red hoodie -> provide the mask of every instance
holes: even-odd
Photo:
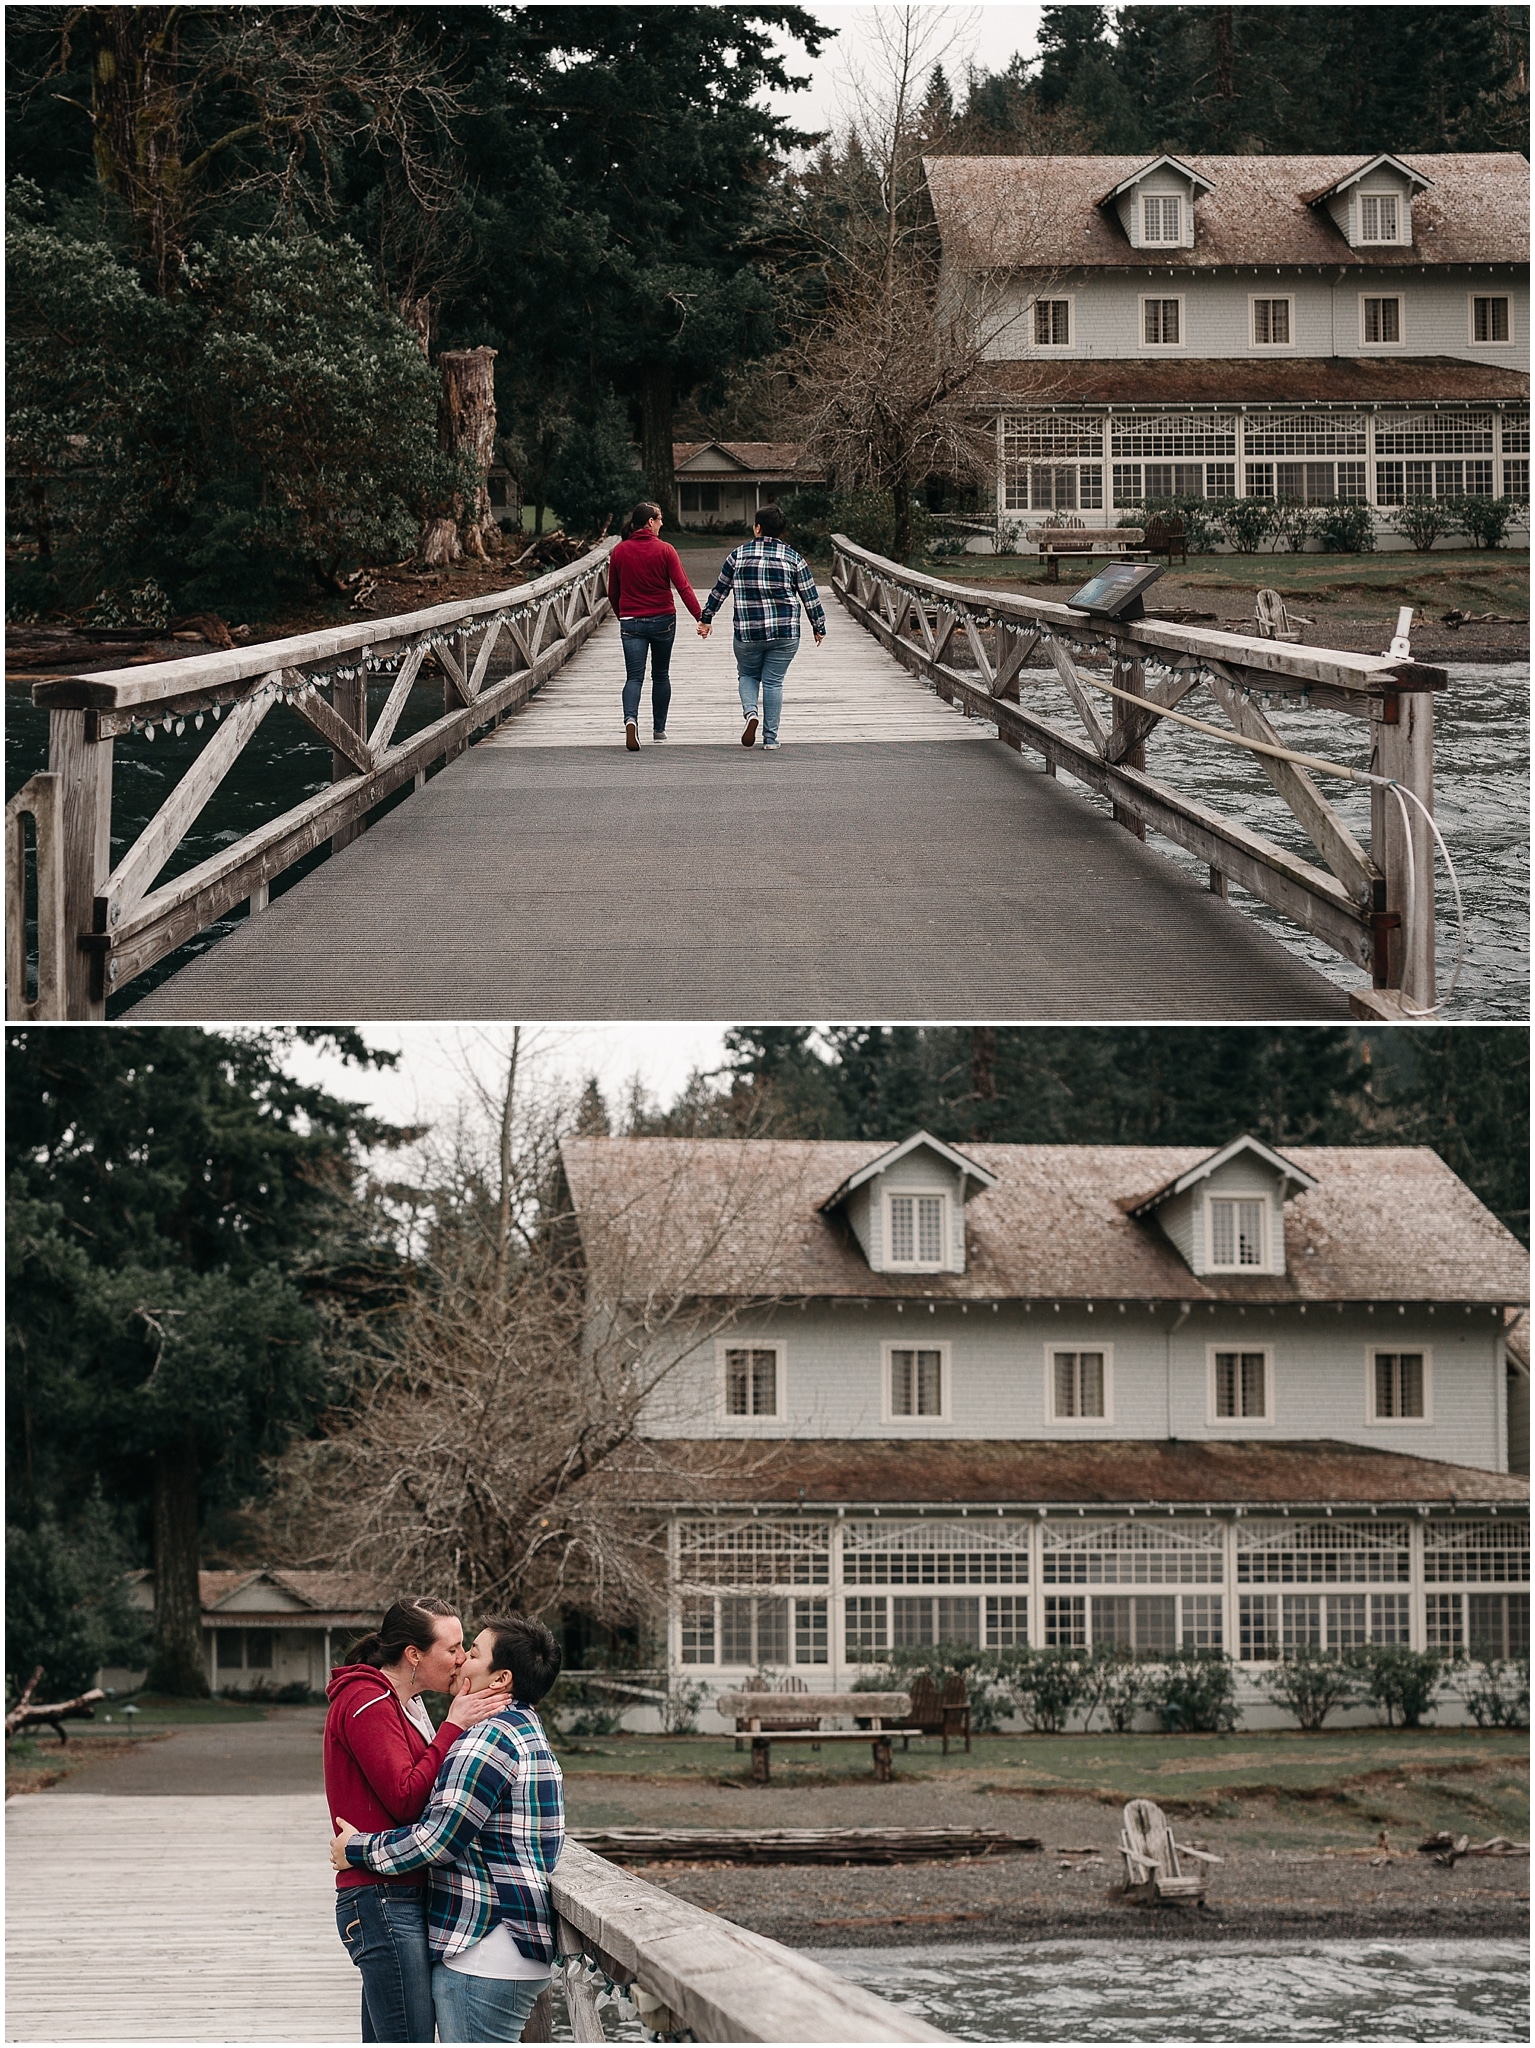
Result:
[[[612,609],[621,617],[676,615],[671,589],[676,588],[694,619],[701,619],[701,609],[676,550],[643,527],[617,545],[609,559],[608,594]]]
[[[395,1689],[377,1668],[362,1663],[335,1667],[326,1688],[330,1704],[324,1732],[324,1775],[329,1814],[369,1833],[409,1824],[421,1816],[450,1747],[463,1730],[445,1721],[430,1744],[405,1713]],[[420,1884],[419,1872],[389,1879],[358,1867],[337,1874],[338,1890],[365,1884]]]

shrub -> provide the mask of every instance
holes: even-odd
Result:
[[[1398,1645],[1371,1644],[1359,1653],[1364,1676],[1363,1697],[1383,1712],[1388,1726],[1419,1727],[1423,1714],[1431,1709],[1445,1681],[1445,1662],[1436,1651],[1417,1652]]]
[[[822,489],[807,489],[794,494],[782,503],[787,529],[785,537],[804,554],[824,557],[831,553],[831,536],[839,531],[860,546],[892,559],[894,552],[894,507],[888,494],[865,491],[838,494]],[[913,503],[911,510],[912,551],[916,557],[927,548],[931,532],[931,519],[921,503]]]
[[[1090,1731],[1094,1714],[1102,1708],[1108,1727],[1117,1733],[1130,1733],[1136,1716],[1147,1703],[1148,1674],[1144,1662],[1128,1649],[1113,1644],[1102,1644],[1095,1647],[1083,1670],[1084,1729]]]
[[[106,1664],[140,1668],[148,1662],[148,1614],[128,1604],[124,1573],[132,1561],[120,1521],[98,1491],[87,1500],[75,1524],[66,1528],[46,1509],[29,1524],[10,1524],[6,1530],[5,1663],[7,1700],[19,1694],[36,1664],[45,1667],[41,1698],[66,1699],[93,1685],[96,1671]]]
[[[1520,522],[1527,513],[1525,502],[1506,496],[1498,498],[1475,496],[1466,496],[1448,501],[1453,508],[1456,527],[1467,534],[1475,548],[1496,548],[1501,546],[1510,527]]]
[[[1292,500],[1273,500],[1269,530],[1275,546],[1293,553],[1301,552],[1307,539],[1316,531],[1317,518],[1312,510]]]
[[[1221,1650],[1186,1649],[1175,1651],[1147,1666],[1146,1705],[1156,1713],[1165,1732],[1225,1733],[1235,1726],[1238,1717],[1235,1702],[1235,1668],[1229,1656]]]
[[[1274,507],[1272,500],[1254,498],[1222,501],[1214,516],[1222,535],[1236,553],[1253,554],[1258,552],[1273,523]]]
[[[704,1682],[689,1679],[674,1671],[668,1675],[666,1694],[660,1708],[663,1730],[670,1735],[688,1735],[697,1733],[698,1712],[710,1692]]]
[[[1362,1690],[1362,1675],[1357,1659],[1350,1653],[1303,1644],[1290,1651],[1278,1665],[1263,1675],[1261,1682],[1278,1703],[1294,1715],[1302,1731],[1320,1732],[1330,1712],[1358,1701]]]
[[[958,536],[944,536],[931,542],[927,550],[929,557],[936,559],[947,559],[962,556],[966,551],[966,541]]]
[[[1350,554],[1373,552],[1375,548],[1374,514],[1370,505],[1355,501],[1336,500],[1318,509],[1315,530],[1324,552]]]
[[[1071,1713],[1084,1699],[1085,1657],[1066,1649],[1048,1648],[1020,1649],[1008,1655],[1005,1664],[1007,1694],[1032,1731],[1042,1733],[1061,1733]]]
[[[1460,524],[1453,499],[1424,496],[1411,499],[1394,510],[1391,516],[1394,526],[1407,536],[1416,551],[1429,552],[1437,540],[1458,530]]]
[[[1530,1661],[1527,1657],[1513,1660],[1492,1659],[1476,1662],[1470,1668],[1462,1688],[1463,1700],[1478,1726],[1485,1728],[1522,1728],[1529,1726]]]
[[[1179,496],[1145,500],[1139,507],[1119,509],[1114,516],[1117,524],[1146,527],[1154,516],[1181,518],[1184,526],[1187,552],[1192,553],[1211,553],[1223,530],[1220,523],[1220,512],[1211,508],[1226,503],[1198,497]]]
[[[973,1732],[996,1733],[1002,1719],[1012,1711],[1012,1697],[1006,1678],[999,1670],[997,1654],[966,1644],[942,1644],[929,1648],[896,1648],[888,1652],[883,1664],[857,1678],[851,1689],[857,1691],[907,1691],[918,1672],[926,1673],[940,1692],[947,1681],[958,1672],[965,1680]]]

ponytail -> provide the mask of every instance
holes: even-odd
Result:
[[[363,1636],[347,1653],[350,1660],[380,1668],[398,1663],[407,1647],[414,1647],[424,1653],[433,1646],[437,1618],[453,1618],[455,1610],[444,1602],[430,1597],[402,1596],[385,1613],[379,1628]]]

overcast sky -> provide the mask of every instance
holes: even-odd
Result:
[[[856,103],[858,77],[869,77],[879,66],[875,16],[895,14],[896,9],[810,0],[808,10],[821,23],[838,31],[818,60],[807,59],[801,46],[789,44],[789,70],[793,76],[809,76],[812,82],[808,90],[771,96],[772,107],[802,129],[835,128]],[[962,81],[968,62],[992,73],[1004,69],[1015,52],[1034,53],[1042,10],[1041,6],[993,4],[970,7],[934,5],[931,0],[916,0],[921,14],[939,18],[934,24],[935,47],[950,44],[941,61],[952,85]]]

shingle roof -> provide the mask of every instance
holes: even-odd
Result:
[[[665,1458],[633,1479],[635,1496],[684,1507],[786,1504],[810,1509],[829,1505],[998,1506],[1139,1504],[1186,1505],[1472,1505],[1528,1502],[1529,1479],[1325,1440],[1281,1443],[1116,1440],[1112,1442],[799,1440],[778,1443],[675,1442],[653,1447]]]
[[[1080,361],[998,361],[975,380],[966,393],[975,404],[1020,403],[1062,406],[1303,405],[1414,405],[1424,403],[1529,403],[1530,381],[1528,371],[1474,364],[1441,357],[1403,358],[1296,357],[1284,359],[1239,358],[1189,358],[1153,363],[1131,359]]]
[[[304,1603],[305,1613],[274,1605],[266,1617],[260,1609],[236,1609],[226,1614],[231,1627],[286,1617],[287,1624],[319,1626],[362,1619],[375,1620],[396,1596],[394,1590],[363,1574],[269,1568],[243,1571],[200,1571],[199,1576],[200,1601],[204,1615],[225,1619],[219,1605],[241,1587],[264,1579],[279,1585]]]
[[[967,1273],[908,1276],[873,1272],[843,1219],[817,1211],[847,1177],[889,1149],[885,1143],[573,1137],[561,1147],[583,1244],[597,1288],[611,1298],[661,1291],[708,1296],[1002,1299],[1108,1299],[1286,1302],[1391,1300],[1498,1305],[1528,1301],[1528,1261],[1518,1243],[1430,1148],[1281,1148],[1319,1184],[1285,1205],[1287,1272],[1281,1276],[1194,1276],[1154,1221],[1136,1222],[1127,1210],[1209,1155],[1205,1147],[964,1145],[965,1153],[998,1177],[966,1207]]]
[[[1413,201],[1413,245],[1351,248],[1324,207],[1306,201],[1355,170],[1365,158],[1340,156],[1189,157],[1182,160],[1214,188],[1196,201],[1193,249],[1132,249],[1114,210],[1098,204],[1105,194],[1146,167],[1153,157],[933,157],[925,165],[936,220],[951,251],[986,263],[1055,269],[1120,267],[1192,270],[1239,265],[1351,265],[1373,270],[1464,264],[1525,264],[1529,256],[1528,164],[1519,155],[1466,153],[1402,158],[1433,184]]]
[[[716,442],[673,443],[674,470],[709,448],[719,448],[741,466],[742,473],[786,478],[809,471],[801,471],[802,445],[797,443]],[[726,472],[711,472],[717,476]]]

